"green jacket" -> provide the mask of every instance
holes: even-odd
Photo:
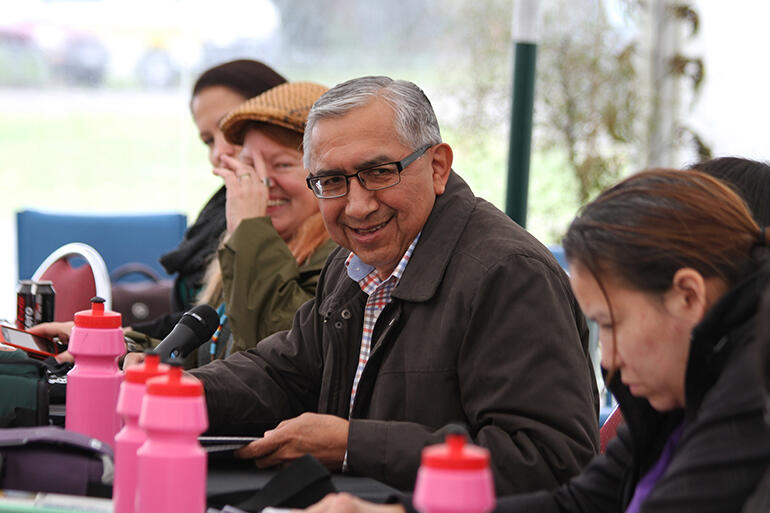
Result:
[[[277,331],[289,329],[295,312],[305,302],[314,297],[319,275],[328,255],[338,246],[330,239],[319,247],[302,266],[298,265],[286,244],[274,228],[268,216],[243,220],[218,253],[222,277],[228,325],[233,335],[232,345],[216,353],[225,356],[254,347],[258,341]],[[157,346],[161,341],[132,330],[125,335],[134,343],[128,350],[140,350]],[[199,357],[196,350],[185,361],[185,368],[192,368],[208,361]]]
[[[243,220],[218,253],[222,273],[224,300],[234,342],[229,354],[254,347],[258,341],[273,333],[290,328],[295,313],[302,304],[314,297],[319,275],[327,257],[337,246],[331,239],[321,245],[302,266],[298,265],[286,244],[274,228],[268,216]]]

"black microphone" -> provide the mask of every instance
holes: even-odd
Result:
[[[208,305],[199,305],[185,313],[173,329],[161,342],[155,349],[161,360],[165,361],[185,357],[204,343],[209,340],[218,327],[219,317],[216,311]]]

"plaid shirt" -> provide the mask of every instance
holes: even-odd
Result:
[[[361,261],[352,251],[345,263],[349,277],[358,282],[363,292],[369,296],[365,306],[362,337],[359,356],[359,362],[354,379],[351,393],[349,415],[352,411],[359,381],[370,355],[374,327],[379,316],[387,304],[391,302],[391,291],[398,283],[404,271],[420,237],[420,232],[410,245],[394,270],[387,279],[381,280],[375,268]]]

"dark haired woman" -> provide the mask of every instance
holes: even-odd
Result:
[[[579,477],[541,501],[544,508],[569,499],[565,511],[579,511],[589,500],[598,511],[738,511],[770,461],[770,431],[764,423],[760,375],[754,361],[756,315],[761,293],[768,283],[768,233],[757,225],[743,201],[727,186],[704,173],[659,170],[640,173],[604,192],[573,221],[563,242],[571,268],[573,289],[585,313],[599,324],[603,366],[609,373],[610,388],[618,399],[626,422],[604,457],[589,465]]]
[[[193,224],[188,227],[178,247],[160,257],[160,261],[168,273],[175,275],[172,297],[172,313],[133,325],[129,333],[138,346],[151,346],[170,333],[185,311],[200,301],[200,297],[207,280],[207,273],[226,227],[226,188],[224,184],[206,203]],[[223,63],[204,71],[198,78],[193,86],[190,103],[190,109],[201,140],[208,149],[208,158],[214,168],[222,166],[222,155],[238,156],[242,147],[226,141],[218,123],[230,111],[249,99],[285,82],[285,78],[268,66],[259,61],[242,59]],[[40,334],[58,337],[64,341],[68,340],[72,325],[72,321],[61,323],[57,322],[38,325],[34,331]],[[56,356],[58,361],[72,361],[71,357],[67,351]],[[208,294],[207,300],[212,299],[221,288]]]
[[[195,86],[191,108],[216,174],[224,179],[225,185],[211,200],[177,252],[190,253],[181,261],[190,272],[205,263],[202,279],[196,273],[179,276],[184,281],[181,290],[195,294],[195,302],[218,308],[220,324],[212,339],[186,359],[186,368],[194,367],[251,347],[267,335],[290,327],[296,308],[313,296],[320,272],[327,256],[337,246],[329,238],[320,216],[316,199],[305,183],[301,144],[307,113],[314,102],[327,88],[307,83],[283,83],[243,102],[243,96],[248,80],[261,81],[248,69],[266,74],[261,83],[284,79],[256,61],[236,61],[216,67],[203,74]],[[181,318],[182,312],[176,312],[126,331],[132,353],[126,356],[125,366],[143,361],[142,348],[156,346]],[[67,339],[72,326],[70,322],[44,324],[34,328],[40,333]],[[230,113],[237,113],[238,135],[226,134]],[[224,245],[218,258],[213,255],[221,239]],[[210,253],[205,260],[195,263],[204,250]]]
[[[222,167],[222,155],[238,156],[242,148],[227,141],[218,125],[227,113],[249,99],[285,82],[285,78],[268,66],[258,61],[250,60],[235,60],[218,65],[203,72],[194,83],[190,103],[190,109],[201,140],[207,146],[209,161],[214,168]],[[225,212],[226,188],[224,184],[204,206],[194,224],[187,229],[183,240],[177,248],[163,255],[159,260],[169,274],[176,274],[173,292],[173,311],[185,311],[195,304],[197,297],[203,286],[206,270],[217,248],[220,238],[226,227]],[[132,328],[160,339],[168,328],[164,326],[153,329],[152,324],[142,324]]]

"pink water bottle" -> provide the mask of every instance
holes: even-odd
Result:
[[[489,453],[486,449],[466,443],[465,435],[451,434],[446,437],[446,443],[426,447],[422,453],[421,467],[418,471],[413,502],[416,509],[421,513],[487,513],[495,507],[495,500],[493,480],[489,465]]]
[[[197,438],[208,426],[206,407],[202,384],[197,379],[182,375],[181,363],[171,363],[171,368],[165,376],[148,379],[138,424],[146,431],[147,439],[138,451],[138,482],[135,512],[140,513],[203,513],[206,508],[206,472],[207,458]]]
[[[121,316],[118,312],[105,311],[103,298],[96,297],[91,300],[91,309],[77,312],[74,317],[74,326],[71,333],[68,349],[75,359],[74,366],[67,375],[65,429],[82,433],[97,439],[112,446],[115,436],[122,425],[116,409],[119,392],[123,376],[117,365],[117,358],[125,353],[125,344],[121,324]]]
[[[134,513],[137,478],[137,451],[146,439],[145,431],[139,427],[139,417],[142,403],[145,393],[147,380],[167,373],[169,368],[167,365],[160,363],[160,356],[152,352],[147,352],[144,364],[126,368],[117,404],[117,410],[123,419],[124,425],[115,438],[115,474],[113,490],[114,513]]]

